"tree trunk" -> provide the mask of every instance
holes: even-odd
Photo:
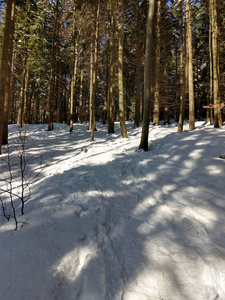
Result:
[[[0,75],[0,117],[1,115],[0,122],[0,155],[1,151],[2,144],[8,144],[8,115],[10,98],[11,84],[11,73],[13,50],[13,39],[15,20],[15,10],[16,0],[7,0],[6,14],[5,23],[4,36],[2,52],[1,68]]]
[[[29,108],[27,107],[29,107],[27,90],[28,90],[29,73],[29,72],[27,69],[25,76],[24,93],[24,104],[22,118],[22,122],[23,124],[27,124],[28,123],[28,119],[29,111],[28,113]]]
[[[115,11],[116,9],[115,0],[111,0],[111,29],[110,48],[110,78],[109,97],[109,104],[108,123],[108,133],[114,133],[114,102],[115,82],[115,34]]]
[[[92,108],[93,92],[93,78],[94,56],[94,48],[93,44],[94,44],[93,38],[93,34],[92,33],[90,48],[90,80],[89,97],[89,130],[91,130],[91,125],[93,117],[92,115],[93,111]]]
[[[163,95],[165,99],[164,116],[164,125],[170,124],[170,119],[169,102],[168,100],[169,96],[169,87],[168,64],[168,59],[166,59],[163,66],[164,89],[164,91]]]
[[[70,96],[70,134],[73,130],[74,112],[74,94],[76,83],[77,72],[78,58],[78,37],[76,37],[76,25],[75,12],[75,8],[74,6],[73,17],[73,56],[72,73],[71,77]]]
[[[122,138],[128,138],[125,122],[125,118],[124,99],[124,95],[123,74],[123,53],[124,33],[124,17],[123,4],[123,0],[119,0],[118,4],[119,10],[119,15],[118,36],[118,83],[119,103],[119,114],[120,124],[121,134]]]
[[[23,114],[24,110],[25,92],[25,86],[27,70],[26,63],[27,65],[27,52],[26,50],[24,56],[23,60],[23,64],[22,79],[20,90],[20,97],[18,113],[17,120],[17,124],[21,126],[22,128],[23,124]]]
[[[186,54],[186,28],[184,32],[183,27],[183,6],[181,1],[181,5],[180,12],[181,13],[180,20],[180,109],[179,118],[178,131],[176,132],[182,132],[183,130],[183,125],[185,112],[186,92],[187,73]]]
[[[50,52],[50,76],[48,88],[48,108],[47,112],[48,122],[48,131],[54,130],[53,129],[53,111],[56,105],[56,96],[54,92],[55,90],[55,80],[56,58],[57,36],[58,25],[59,19],[58,21],[59,15],[59,0],[56,0],[55,12],[54,16],[55,18],[53,31],[51,47]]]
[[[59,68],[58,81],[57,98],[57,117],[56,119],[57,123],[61,123],[60,122],[62,118],[61,117],[62,110],[61,112],[62,100],[62,96],[63,82],[62,67],[62,63],[60,60],[59,64]]]
[[[200,91],[199,76],[199,59],[197,54],[196,57],[196,75],[197,79],[196,86],[197,91],[196,91],[197,107],[197,120],[199,121],[201,120],[200,107]]]
[[[144,151],[148,151],[148,145],[149,123],[149,118],[150,106],[151,98],[150,94],[151,86],[151,72],[150,68],[152,56],[153,25],[154,13],[155,4],[155,0],[149,0],[149,5],[147,23],[146,45],[145,54],[144,80],[144,106],[143,121],[142,132],[141,141],[139,147],[139,149],[143,149]]]
[[[217,13],[216,0],[210,0],[210,10],[212,15],[211,20],[212,24],[211,29],[212,27],[212,52],[213,70],[212,74],[213,78],[213,91],[214,111],[214,126],[215,128],[219,128],[220,124],[219,123],[220,116],[221,114],[219,102],[219,98],[218,77],[218,30],[217,17]]]
[[[79,98],[79,109],[78,120],[81,125],[83,122],[83,85],[84,71],[82,66],[80,78],[80,83]]]
[[[154,96],[153,123],[155,125],[159,125],[159,112],[160,114],[159,107],[159,83],[160,67],[161,41],[160,33],[161,19],[161,0],[158,0],[157,11],[156,31],[156,50],[155,69],[155,81]]]
[[[99,29],[99,20],[100,4],[100,0],[98,0],[96,6],[95,25],[94,43],[93,64],[92,83],[92,93],[91,102],[90,113],[91,117],[90,121],[91,131],[91,141],[94,141],[95,123],[95,116],[96,100],[96,96],[97,78],[97,74],[98,54],[98,49]]]
[[[106,34],[107,45],[106,56],[106,60],[105,77],[105,96],[104,105],[103,120],[103,124],[106,124],[108,120],[109,102],[109,69],[109,43],[108,34]]]
[[[53,129],[53,90],[54,72],[53,66],[54,56],[54,51],[53,47],[54,43],[52,41],[52,47],[50,55],[50,77],[48,85],[48,99],[47,108],[48,106],[47,113],[48,127],[48,131],[54,130]]]
[[[140,127],[141,123],[140,116],[141,118],[140,108],[141,110],[141,89],[140,91],[141,85],[141,38],[140,34],[141,28],[141,17],[140,12],[139,1],[137,1],[136,6],[136,11],[135,9],[136,15],[137,32],[136,41],[136,54],[135,52],[136,60],[136,81],[137,89],[135,97],[135,117],[134,128],[139,127]]]
[[[190,0],[186,0],[186,21],[187,31],[186,35],[187,43],[187,51],[188,71],[188,81],[189,101],[189,129],[195,129],[195,116],[194,97],[194,93],[193,74],[193,63],[192,44],[192,38],[191,19],[191,11]]]
[[[209,90],[209,104],[213,104],[213,63],[212,46],[212,9],[211,7],[212,5],[210,1],[209,6],[209,21],[210,19],[209,28],[209,73],[210,73],[209,77],[210,81]],[[210,125],[213,125],[213,113],[212,109],[207,108],[207,121],[210,121]]]

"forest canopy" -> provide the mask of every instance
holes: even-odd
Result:
[[[156,125],[162,120],[168,124],[171,118],[178,120],[180,132],[184,118],[189,118],[190,128],[194,130],[194,120],[205,118],[216,127],[222,126],[225,91],[225,8],[222,0],[198,0],[200,1],[180,0],[172,1],[160,0],[154,1],[110,0],[106,1],[53,0],[9,0],[1,1],[0,38],[1,70],[0,93],[1,132],[0,137],[3,143],[7,142],[6,124],[48,123],[48,129],[53,130],[53,122],[70,124],[70,131],[72,131],[74,122],[89,122],[93,133],[96,121],[108,124],[109,133],[114,132],[114,120],[120,120],[122,137],[126,137],[125,120],[133,120],[135,127],[141,126],[145,102],[149,100],[149,121]],[[149,10],[155,9],[151,25],[152,33],[150,48],[146,46]],[[145,73],[147,67],[150,78],[148,86],[145,85]],[[150,50],[151,54],[150,64],[146,66],[144,62]],[[7,22],[7,14],[13,16],[14,23]],[[145,93],[149,89],[149,99],[145,100]],[[7,59],[11,68],[3,66]]]

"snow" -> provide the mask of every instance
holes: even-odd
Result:
[[[90,134],[87,130],[87,125],[74,124],[74,132],[70,135],[68,125],[55,124],[55,129],[51,132],[47,132],[47,125],[30,125],[26,141],[26,154],[29,159],[28,168],[31,179],[40,169],[40,156],[42,166],[46,166],[31,185],[31,198],[25,205],[25,214],[19,217],[19,229],[15,232],[13,218],[8,221],[0,215],[0,300],[49,300],[53,299],[64,300],[137,300],[154,299],[175,300],[191,299],[206,300],[225,299],[225,160],[219,157],[225,153],[225,127],[215,129],[205,122],[196,122],[196,130],[188,130],[188,124],[184,125],[185,132],[176,134],[177,127],[175,123],[168,126],[150,126],[149,137],[150,150],[146,152],[138,150],[142,128],[133,129],[131,123],[126,123],[130,139],[121,139],[119,125],[115,123],[115,134],[108,135],[106,126],[98,124],[94,142],[90,142]],[[14,125],[9,125],[10,157],[15,162],[18,149],[18,128]],[[7,175],[3,165],[7,155],[3,154],[1,158],[1,179]]]

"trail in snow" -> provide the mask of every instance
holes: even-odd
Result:
[[[56,130],[50,133],[31,126],[27,145],[34,154],[41,153],[44,163],[52,159],[52,164],[40,175],[32,189],[32,199],[26,204],[26,214],[20,219],[27,223],[17,232],[10,231],[11,225],[0,219],[1,274],[0,290],[4,300],[45,299],[113,300],[178,299],[225,299],[225,177],[225,161],[218,158],[225,148],[225,129],[215,129],[200,122],[197,129],[176,134],[176,125],[149,127],[150,152],[138,151],[141,129],[134,129],[128,123],[129,139],[121,139],[118,126],[115,135],[107,135],[105,127],[99,125],[95,137],[95,142],[90,143],[90,133],[85,131],[86,125],[76,125],[74,134],[65,133],[68,128],[56,124]],[[16,135],[12,129],[11,139],[16,141]],[[88,149],[87,153],[80,150],[84,147]],[[35,173],[35,165],[29,171]],[[14,268],[14,273],[9,272]]]

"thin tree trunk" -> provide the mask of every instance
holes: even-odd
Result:
[[[53,85],[54,77],[53,60],[54,62],[53,53],[53,45],[54,43],[52,41],[52,47],[50,57],[50,62],[51,60],[50,67],[50,77],[48,87],[48,103],[47,107],[48,107],[47,111],[48,127],[48,131],[54,130],[53,129]]]
[[[22,118],[22,122],[23,124],[27,124],[28,122],[28,105],[29,107],[28,101],[28,97],[27,93],[28,87],[29,76],[29,72],[27,69],[25,77],[24,92],[24,104]]]
[[[200,109],[200,91],[199,76],[199,61],[198,56],[197,54],[196,61],[196,73],[197,81],[196,86],[197,92],[196,90],[197,106],[197,120],[199,121],[201,120]]]
[[[62,67],[62,63],[60,60],[59,64],[59,68],[58,81],[57,100],[57,120],[56,118],[57,123],[60,123],[61,118],[62,120],[61,116],[62,110],[61,112],[62,100],[62,94],[63,82]]]
[[[106,34],[107,46],[106,56],[106,60],[105,81],[105,98],[104,105],[103,120],[103,124],[106,124],[108,120],[109,102],[109,69],[109,43],[108,34]]]
[[[17,124],[21,126],[22,128],[23,124],[23,114],[24,110],[25,92],[25,86],[27,70],[26,64],[27,58],[27,53],[25,50],[25,56],[23,60],[23,64],[22,79],[20,90],[20,97],[18,113],[17,120]]]
[[[209,21],[210,19],[209,26],[209,71],[210,73],[209,77],[210,81],[209,90],[209,104],[213,104],[213,63],[212,46],[212,10],[211,3],[209,3]],[[210,121],[210,125],[213,125],[213,113],[212,109],[208,108],[207,109],[207,120]]]
[[[12,81],[12,93],[11,102],[12,100],[11,105],[11,115],[10,122],[11,124],[15,124],[16,120],[15,121],[16,109],[16,103],[15,92],[16,82],[16,78],[17,77],[13,76]]]
[[[166,100],[165,102],[164,113],[164,125],[170,124],[169,104],[168,100],[169,96],[169,89],[168,68],[168,60],[167,58],[163,66],[164,89],[164,96]]]
[[[84,71],[82,66],[81,70],[80,81],[79,99],[79,107],[78,120],[81,125],[83,122],[83,85]]]
[[[220,125],[219,122],[221,112],[220,111],[219,99],[218,78],[218,30],[217,17],[217,13],[216,0],[210,0],[210,5],[212,16],[211,21],[212,19],[212,50],[213,70],[213,91],[214,111],[214,127],[218,129]]]
[[[128,138],[125,122],[125,118],[124,99],[124,94],[123,73],[123,53],[124,33],[124,17],[123,4],[123,0],[119,0],[118,2],[119,14],[118,37],[118,83],[119,103],[119,114],[120,124],[121,134],[122,138]]]
[[[90,54],[90,81],[89,98],[89,130],[91,130],[91,125],[93,117],[92,116],[93,111],[92,108],[93,92],[93,77],[94,57],[94,53],[93,36],[91,37]]]
[[[188,67],[188,81],[189,101],[189,129],[195,129],[195,116],[194,97],[194,93],[193,74],[193,63],[192,44],[192,38],[191,19],[191,11],[190,0],[186,0],[186,20],[187,32],[186,36],[187,42],[187,47]]]
[[[75,8],[74,6],[73,17],[73,58],[72,73],[71,78],[70,97],[70,134],[73,130],[74,112],[74,94],[76,83],[77,72],[78,58],[78,54],[77,56],[78,50],[78,37],[74,36],[76,35],[76,25],[75,12]]]
[[[180,14],[181,12],[180,21],[180,110],[179,117],[178,132],[182,132],[183,130],[183,126],[185,110],[186,90],[187,75],[186,52],[186,27],[184,32],[183,27],[183,6],[181,3]]]
[[[91,120],[90,118],[91,134],[91,141],[95,140],[94,139],[95,123],[95,116],[96,100],[96,96],[97,78],[97,74],[98,54],[98,48],[99,28],[99,20],[100,4],[100,0],[98,0],[96,6],[95,25],[94,43],[93,63],[92,83],[92,93],[90,110]]]
[[[145,54],[144,80],[144,107],[143,120],[142,133],[140,145],[139,144],[139,149],[143,149],[144,151],[148,151],[148,145],[149,123],[149,117],[151,98],[150,94],[151,86],[151,72],[150,68],[152,56],[152,50],[153,28],[154,10],[155,4],[155,0],[149,0],[149,5],[147,23],[146,45]]]
[[[55,15],[55,19],[53,33],[51,46],[50,53],[50,78],[48,88],[48,108],[47,112],[48,122],[48,131],[54,130],[53,129],[53,111],[54,107],[56,104],[56,96],[54,92],[55,88],[54,89],[55,83],[55,66],[56,54],[56,50],[57,44],[56,46],[57,35],[58,21],[59,15],[58,11],[59,7],[59,0],[56,0]]]
[[[136,60],[136,81],[137,89],[135,97],[135,118],[134,127],[140,127],[141,125],[141,119],[140,121],[141,115],[140,111],[141,107],[141,89],[140,91],[141,83],[141,38],[140,34],[141,28],[141,19],[140,12],[139,1],[137,1],[136,6],[136,11],[135,9],[136,15],[137,32],[136,41],[136,54],[135,52]]]
[[[160,32],[161,18],[161,0],[158,0],[157,11],[156,33],[156,50],[155,69],[155,81],[154,96],[153,123],[155,125],[159,125],[159,82],[160,68],[161,42]]]
[[[10,98],[11,84],[11,75],[12,71],[11,69],[12,65],[13,47],[13,39],[15,20],[15,10],[16,0],[7,0],[6,14],[3,45],[2,52],[1,68],[0,75],[0,117],[1,115],[0,122],[0,155],[1,153],[2,144],[8,144],[8,115]]]
[[[115,0],[111,0],[111,29],[110,48],[110,79],[109,96],[109,100],[108,127],[108,133],[114,133],[114,102],[115,82],[115,34],[115,11],[116,9]]]

